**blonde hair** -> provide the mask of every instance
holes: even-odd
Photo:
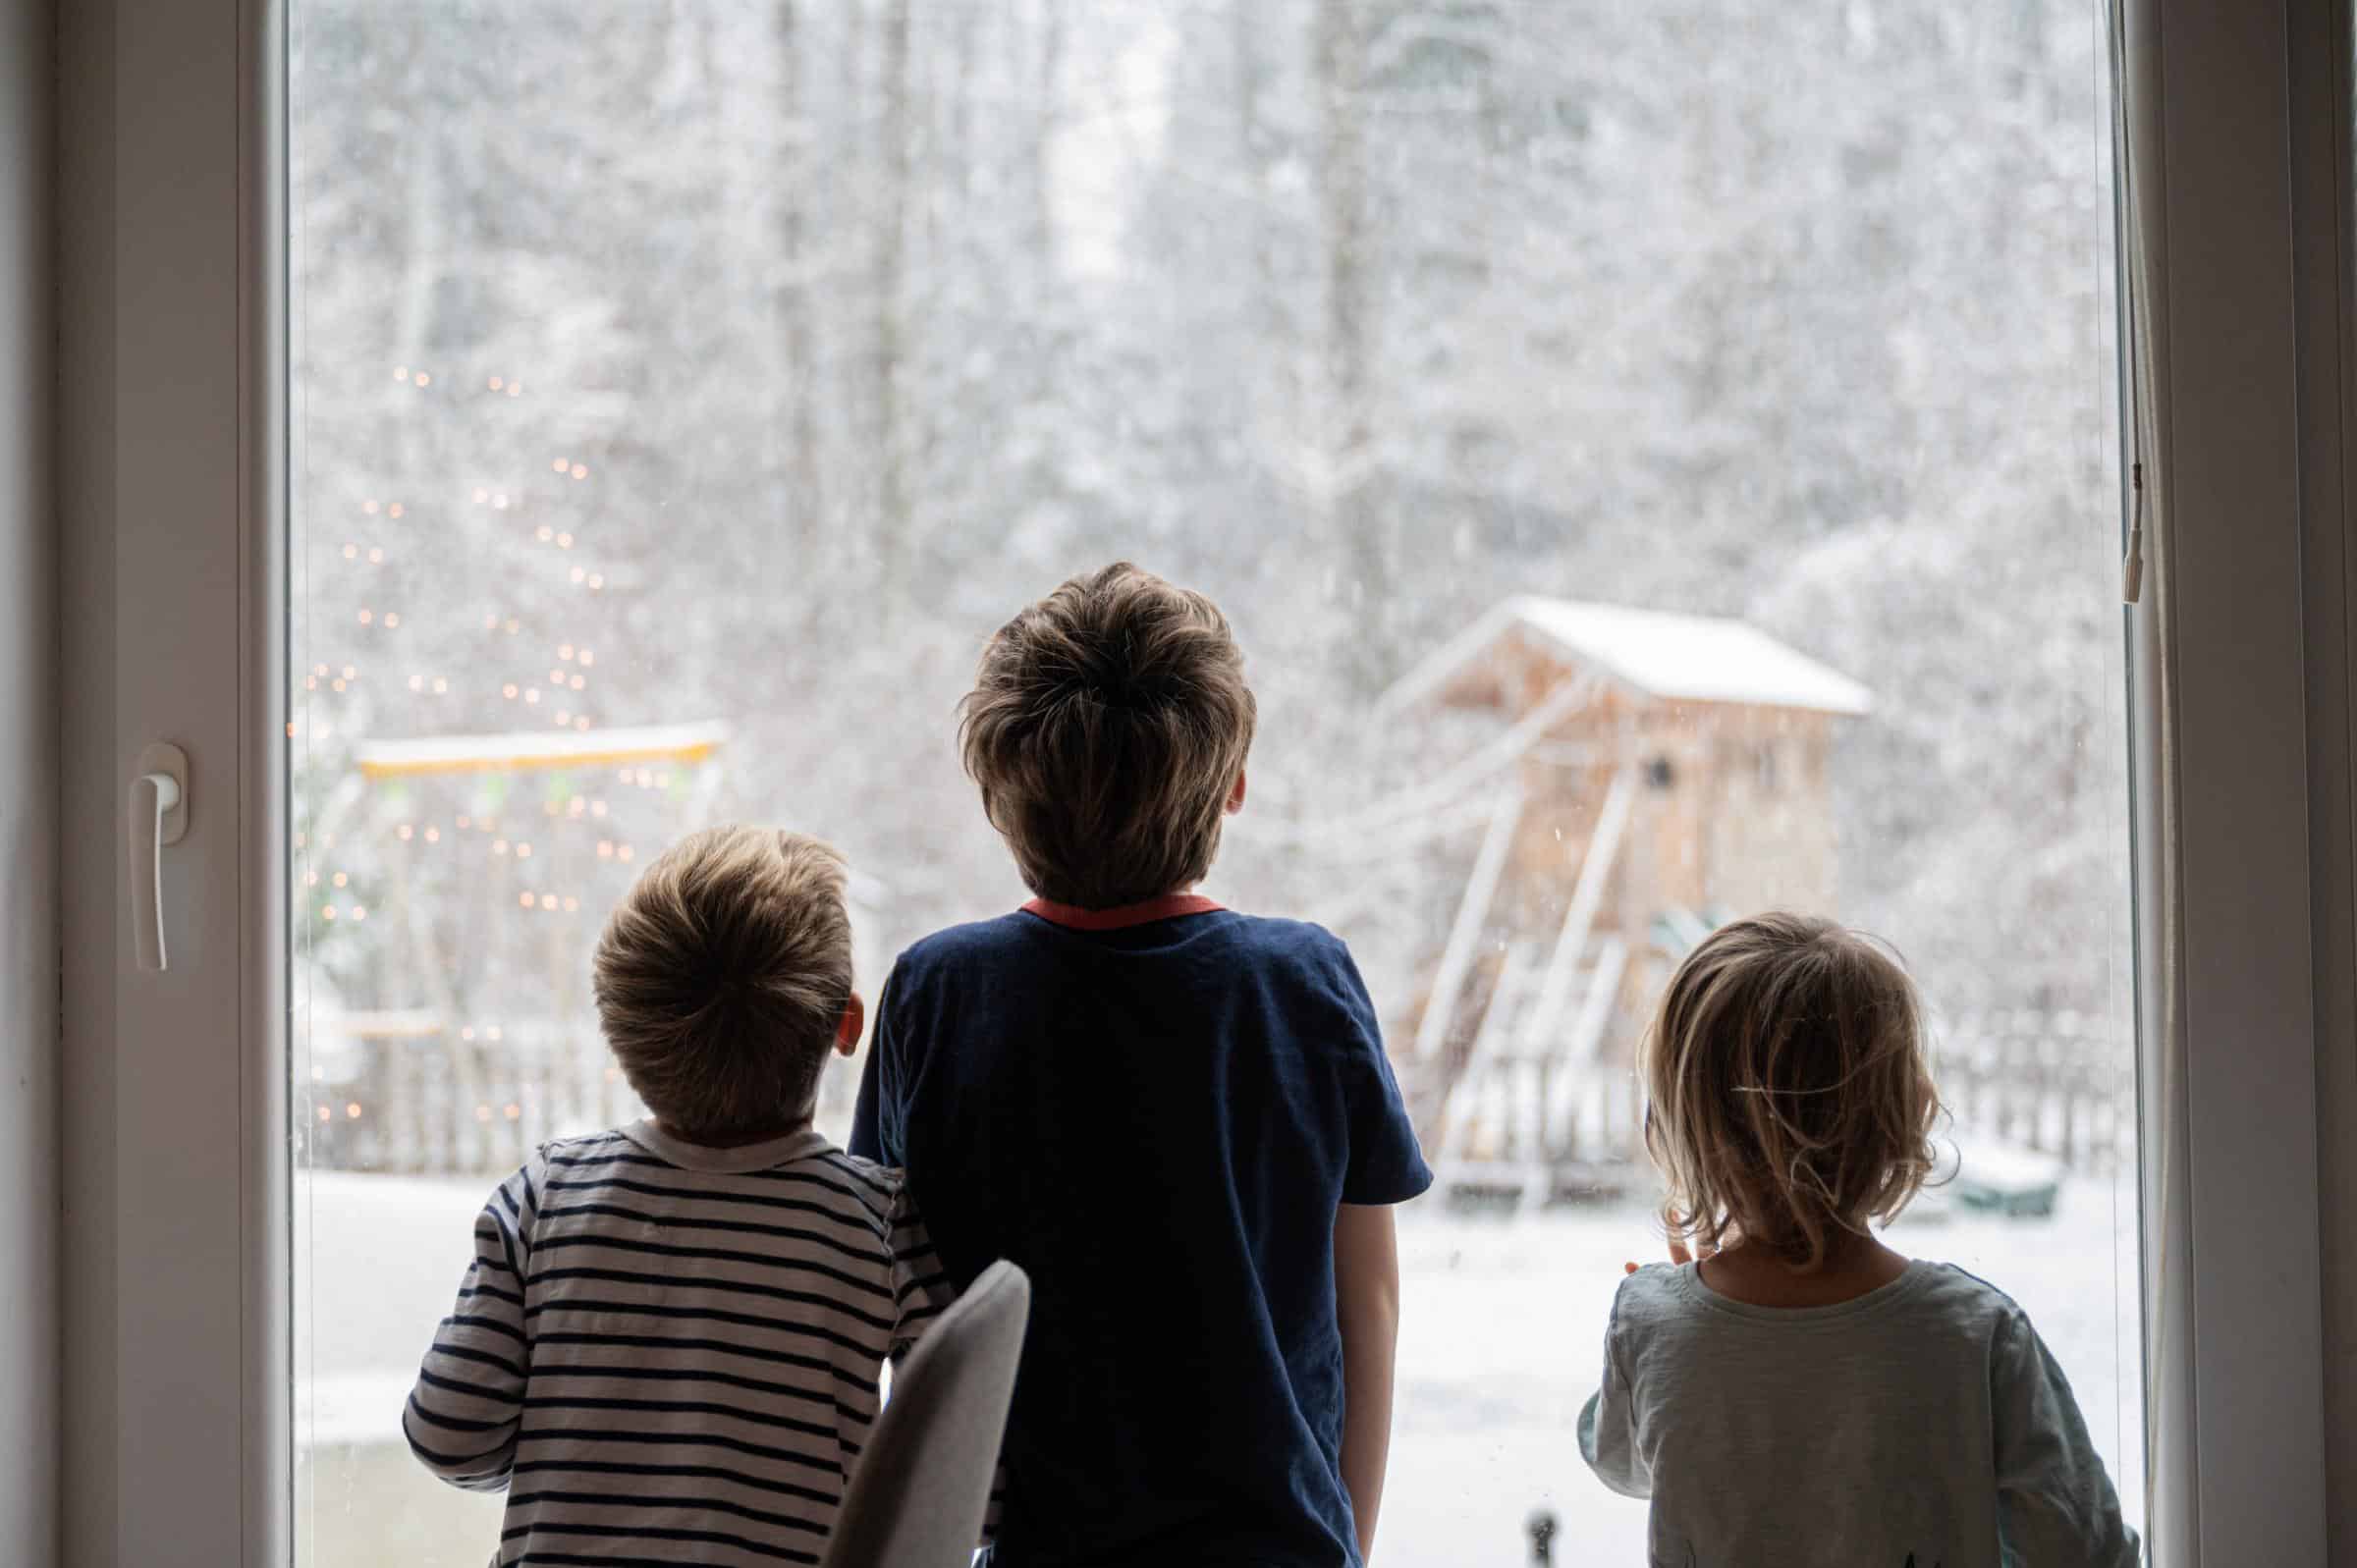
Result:
[[[1894,1217],[1920,1190],[1933,1169],[1932,1129],[1941,1108],[1926,1056],[1919,995],[1897,959],[1879,945],[1829,920],[1772,912],[1731,923],[1713,933],[1685,958],[1671,981],[1640,1053],[1649,1101],[1644,1141],[1669,1189],[1662,1215],[1672,1237],[1713,1249],[1737,1238],[1804,1269],[1821,1264],[1839,1233],[1866,1235],[1868,1222]]]
[[[1045,599],[1022,610],[992,637],[982,656],[974,687],[962,701],[959,736],[963,767],[979,786],[986,817],[1007,841],[1025,883],[1043,898],[1089,908],[1114,907],[1156,897],[1202,880],[1217,854],[1226,800],[1245,763],[1257,711],[1228,622],[1212,601],[1124,562],[1066,581]]]
[[[802,835],[750,827],[721,827],[689,835],[654,860],[611,916],[596,948],[593,969],[594,999],[605,1039],[632,1088],[654,1116],[689,1138],[740,1136],[788,1125],[808,1115],[818,1078],[852,992],[852,959],[844,858],[831,846]]]

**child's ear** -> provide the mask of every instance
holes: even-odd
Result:
[[[1244,805],[1247,789],[1246,775],[1244,771],[1239,770],[1225,805],[1225,812],[1229,815],[1238,814]]]
[[[834,1048],[840,1054],[848,1058],[855,1053],[864,1029],[865,1015],[863,999],[854,991],[849,999],[839,1023]]]

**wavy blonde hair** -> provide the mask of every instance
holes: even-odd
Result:
[[[1927,1060],[1919,993],[1894,955],[1878,943],[1827,919],[1771,912],[1730,923],[1700,943],[1674,973],[1641,1048],[1641,1072],[1648,1092],[1645,1143],[1669,1189],[1662,1215],[1672,1238],[1709,1249],[1743,1241],[1806,1270],[1822,1264],[1839,1234],[1867,1235],[1869,1222],[1894,1217],[1923,1187],[1935,1166],[1931,1134],[1942,1108]]]

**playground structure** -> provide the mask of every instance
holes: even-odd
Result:
[[[1407,1043],[1399,1065],[1422,1137],[1447,1190],[1524,1203],[1611,1188],[1636,1144],[1642,1110],[1630,1071],[1641,1009],[1677,958],[1731,909],[1834,906],[1836,855],[1828,767],[1836,725],[1871,710],[1867,688],[1741,622],[1536,597],[1506,600],[1401,678],[1380,704],[1389,715],[1439,706],[1494,713],[1503,732],[1451,776],[1466,781],[1458,798],[1431,802],[1436,814],[1458,813],[1487,793],[1485,824],[1435,970],[1394,1036]]]
[[[389,924],[368,990],[408,1000],[397,1007],[344,1008],[315,974],[307,1023],[306,1087],[317,1103],[316,1163],[356,1169],[487,1173],[511,1167],[545,1139],[622,1122],[642,1112],[601,1046],[587,996],[588,951],[613,896],[639,868],[633,832],[657,845],[711,815],[722,780],[717,760],[730,735],[725,724],[710,722],[599,730],[451,735],[364,741],[315,813],[312,838],[375,868],[377,930]],[[459,878],[474,896],[457,900],[415,895],[427,854],[464,856]]]
[[[1444,1193],[1515,1205],[1614,1192],[1628,1184],[1643,1113],[1631,1067],[1643,1016],[1673,963],[1728,913],[1774,906],[1837,908],[1830,758],[1837,727],[1870,711],[1866,688],[1740,622],[1524,596],[1500,604],[1413,669],[1379,700],[1379,719],[1448,710],[1484,717],[1470,750],[1352,823],[1309,822],[1294,830],[1318,849],[1413,829],[1459,877],[1445,934],[1398,957],[1386,1037]],[[649,853],[720,808],[727,726],[716,722],[597,731],[440,736],[361,742],[311,814],[313,841],[370,890],[369,967],[343,989],[312,961],[299,1030],[317,1165],[379,1171],[495,1173],[547,1138],[611,1125],[642,1113],[600,1044],[587,992],[588,955],[606,911],[633,875],[632,838]],[[2013,1011],[1940,1021],[1933,1032],[1941,1081],[1968,1148],[1954,1191],[1962,1201],[2026,1213],[2052,1198],[2056,1167],[2109,1168],[2133,1142],[2107,1018]],[[883,886],[853,874],[854,940],[876,941]],[[851,1075],[831,1074],[839,1116]]]

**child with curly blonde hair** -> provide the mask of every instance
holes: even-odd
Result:
[[[1579,1421],[1582,1455],[1608,1487],[1651,1501],[1651,1562],[1680,1568],[1839,1563],[1871,1568],[2006,1568],[2015,1564],[2134,1568],[2139,1550],[2064,1377],[2019,1306],[1995,1287],[1954,1267],[1904,1258],[1871,1228],[1898,1215],[1930,1176],[1939,1101],[1925,1054],[1921,1002],[1907,974],[1884,947],[1829,920],[1771,913],[1725,926],[1696,947],[1673,976],[1641,1051],[1649,1101],[1645,1142],[1669,1188],[1663,1214],[1673,1263],[1633,1270],[1620,1287],[1608,1330],[1602,1384]]]

